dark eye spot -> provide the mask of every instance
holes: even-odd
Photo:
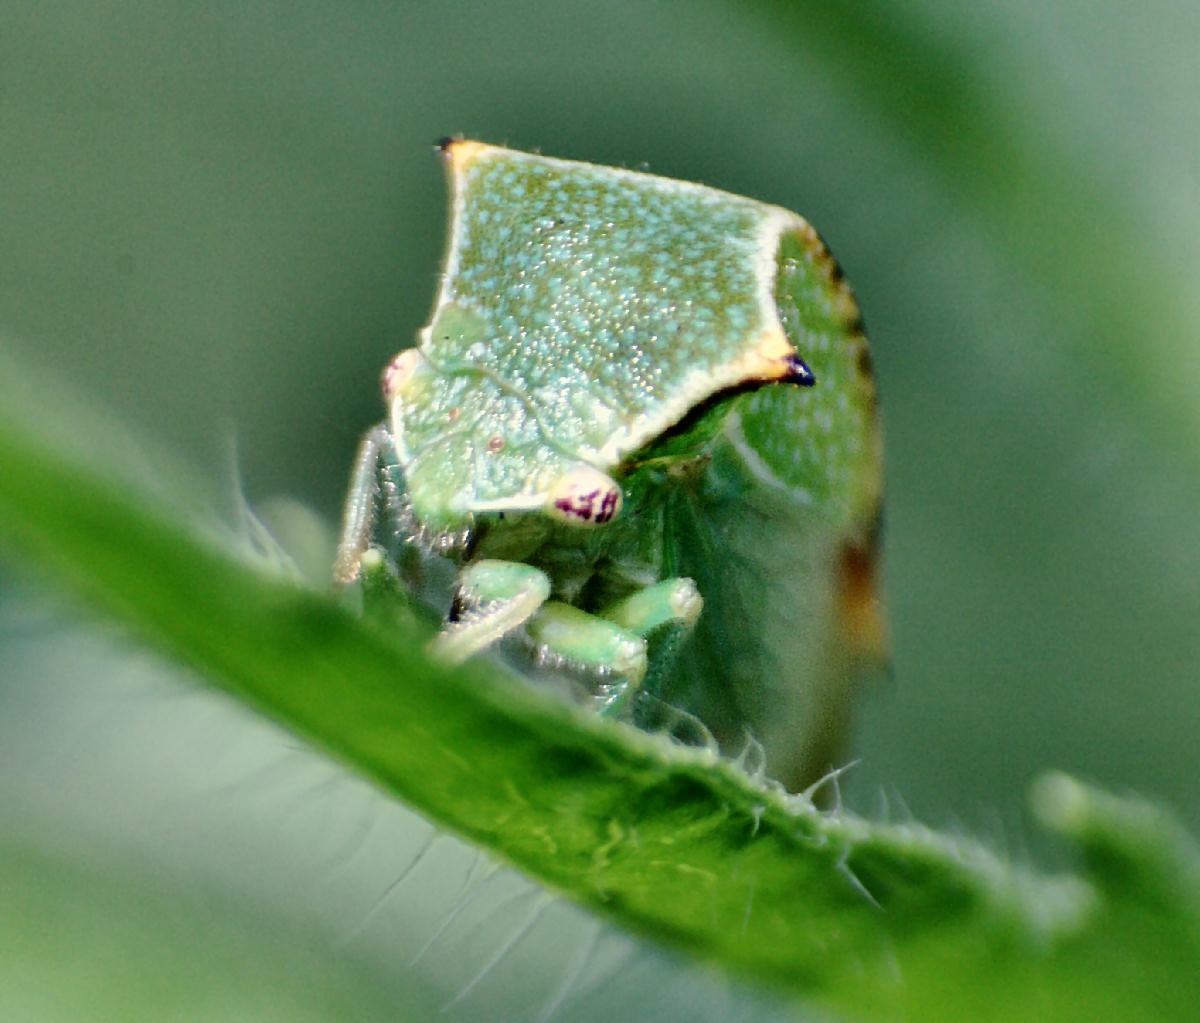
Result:
[[[505,446],[505,441],[503,437],[498,435],[493,435],[487,442],[487,450],[494,453],[501,451]]]

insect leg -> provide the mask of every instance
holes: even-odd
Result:
[[[362,557],[370,543],[374,525],[376,501],[379,493],[382,461],[385,457],[395,457],[391,435],[385,423],[380,423],[370,430],[361,441],[355,458],[350,487],[344,507],[343,524],[334,566],[334,586],[341,589],[358,579]]]
[[[561,602],[549,602],[528,623],[527,632],[543,658],[557,659],[573,669],[585,671],[596,680],[594,701],[597,711],[607,715],[618,715],[626,708],[631,697],[638,690],[647,668],[646,643],[639,635],[610,621]]]
[[[646,587],[600,611],[601,617],[646,637],[663,625],[675,623],[689,629],[694,625],[702,609],[703,601],[692,579],[675,577]]]
[[[601,616],[643,637],[646,641],[648,665],[641,692],[651,701],[642,699],[634,710],[635,723],[643,724],[639,717],[661,692],[666,681],[675,670],[678,654],[682,641],[697,622],[703,606],[703,600],[693,580],[686,578],[672,578],[646,587],[600,611]]]
[[[433,649],[453,663],[460,662],[489,646],[530,619],[546,601],[550,591],[550,579],[538,568],[515,562],[483,559],[466,565],[459,577],[457,598],[463,610],[458,620],[448,623],[434,640]]]
[[[647,667],[646,642],[633,631],[558,601],[546,602],[550,592],[550,578],[539,569],[523,563],[484,559],[469,564],[461,573],[458,583],[459,620],[448,623],[434,640],[431,648],[455,663],[480,652],[522,625],[542,660],[582,673],[594,681],[596,709],[605,714],[620,714],[641,682]]]

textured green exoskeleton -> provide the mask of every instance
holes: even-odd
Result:
[[[697,185],[457,140],[441,146],[453,189],[449,246],[431,323],[383,374],[390,419],[368,435],[360,451],[334,576],[342,586],[357,578],[367,550],[380,549],[405,584],[436,603],[447,620],[434,645],[452,660],[516,642],[534,665],[581,679],[599,709],[654,727],[676,710],[702,722],[726,751],[738,752],[751,736],[764,746],[769,774],[796,787],[835,767],[855,674],[882,657],[885,638],[874,576],[881,491],[881,454],[869,354],[851,292],[813,229],[793,212]]]

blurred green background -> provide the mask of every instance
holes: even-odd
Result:
[[[8,3],[0,33],[0,329],[18,353],[110,408],[220,491],[235,467],[252,505],[283,495],[304,502],[333,526],[357,437],[381,415],[377,373],[424,321],[432,300],[444,233],[444,184],[430,145],[447,133],[694,180],[796,209],[812,221],[842,262],[864,309],[884,402],[888,474],[886,581],[894,636],[894,679],[864,691],[846,800],[870,814],[886,804],[937,826],[952,822],[1020,850],[1027,783],[1048,766],[1160,798],[1199,828],[1200,726],[1200,288],[1200,7],[1163,0],[950,3],[943,0],[800,4],[689,2],[303,3]],[[114,850],[137,846],[151,859],[176,855],[161,826],[165,748],[186,753],[173,786],[207,785],[216,758],[228,800],[207,799],[208,823],[251,813],[240,763],[191,712],[156,717],[172,697],[141,694],[120,651],[91,636],[75,651],[10,582],[0,649],[0,761],[9,834],[111,833]],[[255,751],[269,766],[286,741],[273,733]],[[82,770],[93,788],[69,799]]]

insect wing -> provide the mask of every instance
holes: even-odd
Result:
[[[877,578],[882,466],[873,374],[856,309],[835,265],[815,236],[784,239],[776,296],[782,321],[817,379],[811,389],[777,383],[728,399],[721,428],[711,441],[703,485],[679,491],[669,503],[664,524],[671,573],[695,578],[706,607],[666,699],[697,713],[730,753],[752,736],[766,748],[768,773],[794,789],[808,785],[840,762],[855,678],[886,660],[886,636]]]

